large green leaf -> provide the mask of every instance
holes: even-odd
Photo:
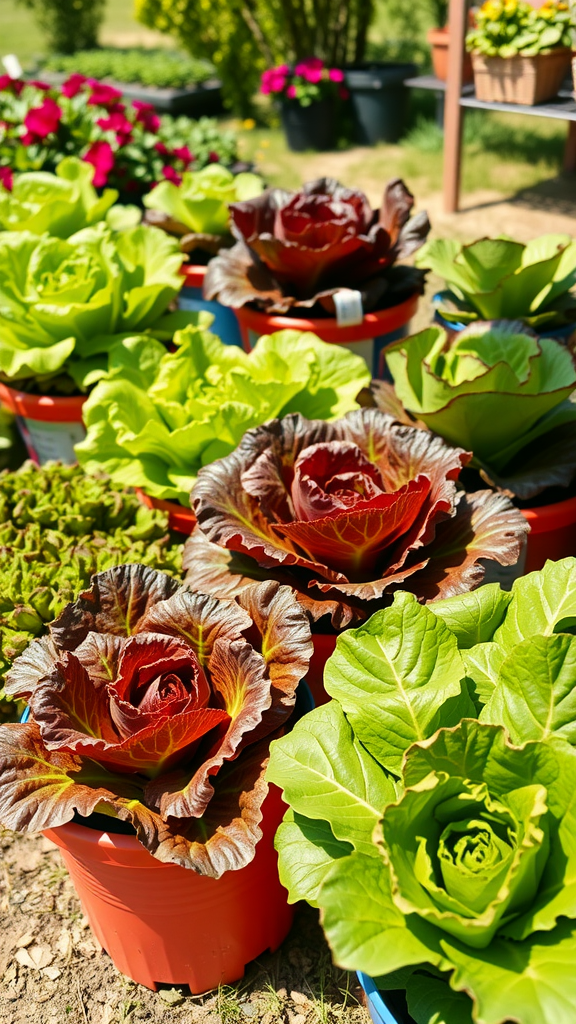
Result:
[[[515,581],[512,590],[512,598],[504,620],[495,633],[494,640],[508,651],[527,638],[537,635],[548,636],[576,626],[576,558],[569,557],[557,562],[547,561],[542,571],[531,573]]]
[[[501,666],[496,687],[480,719],[495,724],[503,724],[508,730],[513,741],[519,744],[532,740],[546,740],[555,735],[574,745],[576,741],[576,637],[566,635],[534,636],[516,646]]]
[[[500,939],[495,939],[487,950],[470,952],[465,946],[448,941],[441,942],[443,949],[456,968],[452,983],[455,988],[473,992],[475,1001],[475,1018],[483,1024],[501,1024],[508,1021],[520,1021],[524,1024],[572,1024],[576,1018],[576,986],[574,982],[574,964],[576,957],[576,924],[572,921],[563,921],[551,933],[538,933],[521,943]]]
[[[403,753],[410,745],[431,735],[442,725],[452,725],[467,715],[474,715],[475,709],[462,682],[466,674],[455,637],[440,618],[410,595],[398,592],[391,607],[376,613],[363,625],[340,636],[334,653],[327,663],[324,677],[326,691],[340,702],[357,736],[380,763],[396,774],[400,773]]]
[[[338,704],[333,701],[309,714],[297,724],[291,733],[271,745],[271,754],[267,777],[284,791],[285,799],[297,813],[307,818],[328,821],[336,839],[346,841],[369,856],[377,856],[378,852],[372,841],[372,834],[385,806],[396,798],[394,785],[387,774],[358,741]]]
[[[512,598],[510,593],[502,590],[498,584],[487,584],[473,591],[443,600],[432,602],[429,606],[430,611],[440,617],[457,639],[459,650],[466,650],[480,644],[492,641],[495,632],[505,616],[506,610]]]
[[[445,962],[434,928],[414,915],[405,916],[397,909],[392,899],[391,878],[389,869],[382,858],[375,859],[356,852],[350,856],[337,861],[323,883],[318,898],[322,913],[322,923],[336,963],[343,968],[362,971],[374,977],[394,971],[405,966],[428,962],[443,967]]]
[[[462,652],[463,659],[469,681],[473,684],[474,693],[481,705],[487,704],[491,698],[497,683],[500,668],[507,655],[507,651],[497,643],[483,643]]]
[[[229,223],[228,204],[257,197],[264,190],[264,182],[258,175],[246,172],[235,175],[218,163],[209,165],[198,171],[184,172],[180,186],[164,180],[144,197],[144,206],[164,213],[191,232],[221,235],[228,233]]]
[[[446,981],[419,973],[412,973],[407,982],[407,1000],[409,1012],[416,1024],[473,1024],[472,1001],[465,993],[454,991]]]
[[[276,833],[275,845],[279,855],[279,869],[280,881],[288,891],[290,903],[303,899],[313,906],[318,906],[317,899],[319,890],[328,872],[332,867],[335,861],[350,854],[354,848],[349,844],[336,839],[327,821],[310,820],[289,809]]]

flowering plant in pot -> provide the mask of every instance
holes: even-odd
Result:
[[[276,932],[275,914],[281,915],[284,932],[289,922],[280,885],[268,869],[273,860],[271,835],[262,841],[263,807],[268,791],[264,778],[271,738],[284,732],[294,710],[296,689],[307,668],[311,647],[308,623],[289,589],[268,583],[257,585],[239,601],[219,601],[187,591],[169,576],[140,565],[124,565],[95,576],[90,587],[51,624],[49,637],[35,641],[14,664],[5,684],[10,695],[28,700],[31,715],[26,723],[0,726],[0,817],[5,825],[23,832],[47,830],[65,850],[74,875],[73,845],[103,842],[101,827],[91,837],[92,813],[132,826],[119,849],[131,852],[133,865],[146,869],[132,886],[128,864],[114,873],[110,855],[100,877],[98,862],[84,859],[76,879],[96,932],[113,955],[116,942],[121,968],[131,955],[138,961],[140,943],[147,947],[149,961],[174,948],[173,972],[184,971],[181,981],[198,986],[191,948],[218,929],[224,963],[240,937],[210,918],[210,903],[218,913],[218,887],[206,889],[205,881],[243,870],[260,855],[262,892],[256,894],[252,872],[239,878],[252,878],[253,915],[268,922],[261,953]],[[124,914],[121,937],[116,933],[115,902],[131,909],[132,921]],[[222,966],[214,954],[204,987],[211,987]],[[98,888],[106,890],[108,903],[91,900]],[[157,911],[158,892],[170,898],[163,911]],[[203,893],[199,908],[189,907],[194,893]],[[69,824],[75,816],[82,828]],[[186,946],[185,931],[193,936]]]
[[[262,338],[251,353],[227,346],[205,329],[206,314],[199,314],[199,324],[174,335],[175,352],[167,352],[159,342],[147,336],[123,339],[110,351],[108,371],[87,400],[84,410],[87,439],[76,447],[77,458],[89,473],[105,471],[113,480],[138,487],[155,500],[178,503],[188,509],[189,530],[195,521],[189,510],[189,494],[201,467],[233,451],[248,429],[292,410],[332,420],[357,407],[356,397],[371,379],[362,360],[345,350],[335,350],[311,335],[288,331]]]
[[[0,676],[4,674],[32,640],[46,633],[49,623],[88,585],[93,574],[123,563],[138,562],[177,577],[181,574],[182,544],[169,530],[167,513],[144,508],[132,491],[116,486],[103,477],[88,477],[80,468],[53,463],[41,468],[27,461],[19,470],[0,474],[0,576],[2,596],[0,607]],[[10,710],[0,705],[4,717]]]
[[[386,359],[395,385],[377,382],[372,387],[378,407],[407,422],[417,421],[452,444],[458,440],[474,453],[471,465],[477,472],[468,482],[470,487],[477,487],[479,473],[484,481],[526,508],[537,507],[526,513],[537,536],[528,541],[528,568],[540,568],[546,557],[560,557],[574,551],[572,533],[576,519],[576,503],[568,491],[576,477],[576,404],[570,399],[576,388],[576,363],[570,350],[554,338],[539,338],[520,322],[497,321],[490,323],[475,322],[460,333],[450,334],[435,326],[388,347]],[[558,520],[552,524],[539,509],[558,503]],[[566,524],[559,521],[566,512],[570,513]]]
[[[122,92],[107,84],[74,72],[59,88],[41,82],[12,79],[8,75],[0,76],[0,119],[4,125],[0,146],[1,178],[9,181],[13,169],[53,171],[64,156],[76,156],[94,167],[94,185],[99,188],[109,185],[116,188],[124,201],[137,201],[154,183],[165,179],[179,181],[181,174],[193,164],[197,167],[218,160],[232,165],[236,157],[235,137],[231,147],[229,133],[214,133],[214,123],[209,119],[202,119],[196,124],[187,118],[174,119],[157,115],[152,105],[142,101],[122,103]],[[210,146],[203,145],[207,130],[210,137]]]
[[[290,67],[285,63],[262,72],[260,92],[265,95],[271,95],[280,100],[283,126],[290,149],[297,152],[312,149],[323,150],[333,148],[336,140],[336,123],[335,118],[337,101],[348,99],[349,93],[344,84],[344,72],[339,68],[328,68],[320,57],[310,57]]]
[[[572,44],[572,31],[576,24],[568,4],[559,0],[548,0],[537,7],[526,0],[486,0],[476,14],[476,26],[467,34],[466,45],[472,56],[477,97],[488,102],[508,102],[532,105],[554,98],[569,70]]]
[[[93,185],[95,168],[75,157],[66,157],[58,164],[54,173],[46,171],[29,171],[5,177],[0,184],[0,228],[5,231],[27,231],[39,235],[46,233],[64,239],[105,219],[108,212],[118,197],[117,190],[105,189],[100,197]]]
[[[573,1016],[576,998],[573,970],[576,908],[572,884],[575,818],[572,796],[576,775],[572,669],[576,647],[570,624],[575,611],[576,561],[570,558],[515,582],[511,595],[493,585],[423,608],[410,594],[397,594],[393,605],[340,638],[326,669],[326,687],[334,700],[307,716],[292,733],[272,745],[269,778],[282,788],[290,808],[277,834],[280,874],[293,902],[303,898],[321,909],[323,927],[338,965],[371,975],[393,1015],[383,1019],[414,1022],[556,1024]]]
[[[576,323],[576,296],[573,292],[576,282],[576,244],[570,236],[549,234],[535,238],[526,245],[504,237],[481,239],[465,245],[451,239],[432,240],[425,245],[416,256],[416,264],[443,278],[447,287],[435,297],[437,317],[443,325],[456,330],[476,320],[506,319],[519,320],[539,332],[572,331]]]
[[[376,409],[361,409],[334,423],[307,420],[295,414],[248,432],[234,453],[200,470],[191,498],[198,525],[185,548],[184,565],[190,587],[215,594],[237,595],[263,575],[291,585],[319,634],[332,635],[389,604],[396,589],[409,589],[423,602],[474,589],[485,579],[486,563],[514,566],[522,553],[527,524],[508,499],[485,489],[469,495],[458,490],[457,479],[471,455],[415,428],[403,426]]]
[[[255,199],[230,206],[231,230],[238,244],[220,253],[209,265],[204,285],[205,296],[236,309],[247,345],[252,332],[263,332],[286,325],[284,314],[301,318],[297,326],[315,331],[322,338],[343,343],[379,339],[382,347],[389,332],[408,322],[423,288],[424,274],[414,268],[397,264],[421,246],[431,228],[426,213],[412,216],[414,198],[400,179],[388,183],[379,212],[372,209],[364,193],[346,188],[332,179],[324,178],[309,183],[296,193],[271,188]],[[353,299],[354,317],[341,303]]]

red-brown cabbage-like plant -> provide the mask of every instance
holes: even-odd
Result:
[[[334,293],[343,288],[353,288],[362,292],[364,312],[392,305],[423,288],[424,273],[409,267],[392,267],[395,262],[411,254],[423,244],[431,227],[426,212],[412,217],[414,198],[399,178],[387,184],[380,211],[373,210],[363,192],[346,188],[332,178],[322,178],[306,184],[297,192],[269,189],[254,199],[230,204],[231,231],[238,241],[232,249],[224,250],[209,264],[205,281],[205,295],[233,308],[252,303],[269,313],[283,313],[295,307],[311,308],[317,304],[334,316]]]
[[[295,587],[299,601],[314,622],[329,613],[337,630],[363,618],[390,602],[395,589],[409,590],[424,602],[468,591],[483,583],[487,561],[514,566],[522,552],[527,526],[522,514],[504,497],[486,490],[465,494],[456,487],[460,471],[472,455],[416,428],[402,425],[377,409],[360,409],[333,423],[307,420],[294,414],[248,432],[235,452],[201,470],[191,498],[199,525],[185,547],[186,579],[191,588],[228,597],[238,595],[256,579],[272,578]]]
[[[189,592],[166,575],[141,565],[123,565],[94,576],[91,588],[64,609],[47,636],[32,643],[14,665],[7,678],[6,692],[29,701],[29,722],[0,726],[0,820],[8,828],[27,833],[68,823],[76,813],[85,818],[97,811],[130,822],[143,846],[159,860],[187,867],[214,878],[250,863],[260,836],[261,807],[268,790],[264,777],[270,740],[281,733],[293,711],[297,684],[305,676],[312,650],[309,624],[290,589],[273,581],[248,588],[234,602]]]

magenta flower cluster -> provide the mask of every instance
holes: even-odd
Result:
[[[261,93],[267,95],[272,94],[299,101],[305,100],[307,105],[310,101],[318,100],[330,95],[337,95],[342,99],[348,98],[348,91],[343,84],[344,80],[344,72],[338,68],[328,68],[320,58],[312,57],[298,63],[292,69],[287,63],[264,71],[261,77]]]
[[[26,147],[38,147],[45,151],[48,165],[53,151],[55,162],[69,151],[95,167],[93,182],[97,188],[112,184],[123,192],[138,194],[147,190],[164,177],[179,184],[182,175],[195,161],[195,156],[186,145],[169,147],[159,136],[161,121],[152,104],[136,100],[128,105],[122,102],[122,93],[108,84],[74,73],[57,89],[41,81],[25,81],[14,79],[7,75],[0,75],[0,122],[12,147],[11,152],[20,145]],[[10,159],[9,164],[0,167],[0,185],[11,189],[12,179],[11,167],[17,161]],[[20,104],[27,99],[27,108],[23,116]],[[218,153],[211,154],[209,159],[219,160]]]

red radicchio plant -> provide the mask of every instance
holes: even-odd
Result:
[[[307,420],[294,414],[249,431],[234,453],[201,469],[191,497],[199,525],[185,547],[186,580],[191,588],[228,597],[239,595],[257,579],[272,578],[295,587],[298,599],[313,621],[330,614],[335,629],[365,618],[378,608],[391,602],[395,589],[409,590],[424,602],[472,590],[484,580],[486,560],[514,566],[521,553],[528,524],[506,497],[484,490],[469,494],[458,492],[456,482],[462,467],[470,461],[472,454],[449,446],[435,435],[396,423],[392,417],[373,409],[360,409],[333,423]]]
[[[190,593],[166,575],[141,565],[124,565],[94,576],[91,586],[53,622],[49,636],[33,642],[7,675],[6,692],[29,701],[30,721],[0,727],[0,819],[6,827],[24,832],[51,828],[96,811],[131,822],[141,843],[159,860],[177,864],[216,878],[226,870],[243,868],[253,858],[267,786],[264,779],[270,740],[281,732],[293,710],[298,682],[305,676],[312,648],[308,622],[289,588],[270,582],[247,588],[236,602]]]
[[[318,304],[326,312],[335,315],[334,294],[342,288],[354,288],[362,293],[365,312],[395,304],[416,291],[423,291],[424,274],[412,267],[393,267],[394,263],[416,251],[424,243],[431,226],[426,213],[411,216],[414,198],[399,178],[387,184],[380,210],[374,212],[363,192],[346,188],[332,178],[322,178],[306,184],[298,193],[271,188],[254,199],[230,204],[231,230],[238,242],[232,249],[223,251],[209,265],[205,282],[205,295],[233,308],[252,303],[269,313],[284,313],[296,307],[312,307]]]

